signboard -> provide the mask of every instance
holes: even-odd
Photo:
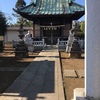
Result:
[[[3,41],[4,40],[2,35],[1,37],[0,35],[0,41]]]

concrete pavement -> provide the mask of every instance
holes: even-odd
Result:
[[[0,100],[65,100],[64,95],[63,85],[61,71],[59,55],[59,53],[57,49],[55,50],[45,50],[41,52],[40,53],[33,61],[22,73],[9,87],[2,95],[1,93]]]

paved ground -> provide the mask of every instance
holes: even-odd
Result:
[[[34,59],[35,59],[40,52],[41,51],[37,51],[33,53],[29,52],[29,56],[26,58],[16,58],[14,53],[9,53],[11,52],[5,53],[6,52],[0,53],[0,61],[1,59],[0,66],[0,93],[3,93],[16,79],[27,67],[33,60]],[[33,67],[35,67],[34,65]]]
[[[0,100],[42,100],[64,100],[64,94],[62,80],[61,69],[60,65],[59,54],[58,50],[52,51],[44,50],[46,51],[42,51],[33,61],[23,72],[14,82],[2,95],[1,93]],[[34,65],[35,67],[32,66]]]

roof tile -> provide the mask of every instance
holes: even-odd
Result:
[[[85,7],[78,4],[71,0],[40,0],[36,0],[36,6],[35,6],[32,4],[29,5],[23,8],[18,10],[19,12],[26,13],[30,15],[39,15],[37,14],[44,15],[48,15],[46,14],[50,15],[53,14],[51,15],[64,14],[72,14],[76,12],[80,12],[78,11],[82,12],[80,11],[85,11]],[[69,5],[69,1],[71,2],[71,5]]]

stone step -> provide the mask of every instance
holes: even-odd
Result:
[[[11,43],[6,43],[3,50],[4,53],[14,53],[15,49],[15,47],[14,49]]]
[[[75,78],[79,77],[80,78],[84,78],[85,77],[84,74],[84,70],[64,70],[63,75],[68,78]]]
[[[15,51],[3,51],[3,53],[15,53]]]
[[[13,46],[12,44],[6,44],[3,46],[10,48],[14,47]]]
[[[3,52],[6,52],[15,51],[15,49],[3,49]]]
[[[6,53],[14,53],[15,51],[15,49],[13,48],[4,48],[3,52]]]
[[[76,70],[77,74],[78,74],[79,78],[84,78],[85,75],[84,70]]]
[[[64,70],[64,72],[63,73],[65,77],[70,78],[77,78],[77,74],[76,74],[75,70]]]
[[[5,50],[9,50],[14,49],[13,47],[4,47]]]

